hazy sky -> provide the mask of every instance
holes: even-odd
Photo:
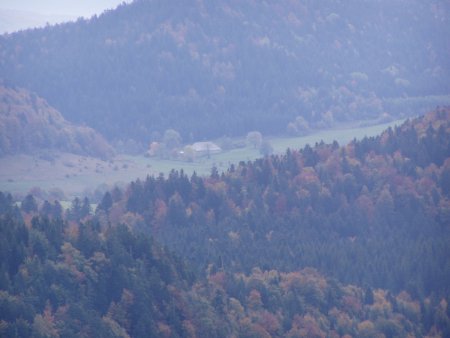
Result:
[[[53,24],[75,20],[79,17],[83,17],[88,18],[95,14],[100,14],[108,9],[113,9],[123,2],[132,2],[132,0],[0,0],[0,34],[8,33],[24,29],[44,26],[48,23]]]
[[[0,9],[9,9],[35,12],[47,15],[55,15],[86,16],[90,16],[94,14],[99,14],[105,10],[117,7],[121,2],[131,2],[131,0],[122,1],[124,0],[0,0]]]

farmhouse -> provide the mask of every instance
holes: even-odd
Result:
[[[208,156],[208,155],[220,153],[222,150],[217,144],[207,141],[209,142],[198,142],[194,143],[191,147],[194,152],[196,157],[204,156]]]

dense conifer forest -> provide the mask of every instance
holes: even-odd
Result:
[[[214,168],[208,177],[188,176],[175,170],[167,177],[149,177],[144,181],[135,181],[124,190],[116,188],[106,194],[94,211],[87,199],[75,199],[66,212],[58,201],[38,201],[30,194],[18,205],[8,193],[0,192],[0,337],[380,337],[448,337],[450,333],[450,272],[448,262],[450,235],[450,109],[444,108],[407,122],[378,136],[344,145],[322,143],[232,166],[222,174]]]
[[[272,135],[285,133],[287,126],[300,116],[310,128],[322,128],[349,121],[364,120],[378,121],[416,114],[435,107],[449,93],[450,57],[447,40],[450,33],[450,8],[446,1],[399,0],[323,1],[218,1],[214,2],[187,0],[137,0],[100,15],[70,23],[19,32],[0,36],[0,80],[4,85],[24,87],[46,100],[70,122],[85,123],[110,139],[126,140],[130,138],[145,143],[159,139],[165,130],[172,128],[178,131],[186,142],[224,136],[241,136],[252,130]]]
[[[109,169],[130,175],[126,154],[116,163],[112,158],[116,151],[151,156],[167,165],[199,161],[204,154],[212,163],[211,147],[238,150],[248,144],[263,157],[232,164],[215,166],[207,176],[179,170],[100,188],[88,198],[80,195],[67,204],[61,189],[45,195],[40,186],[21,196],[0,190],[0,338],[9,337],[196,337],[267,338],[272,337],[343,338],[450,337],[450,108],[443,105],[450,103],[450,3],[442,0],[275,1],[231,0],[136,0],[87,19],[0,35],[0,161],[9,161],[18,167],[16,156],[33,162],[17,182],[10,176],[1,181],[19,185],[32,169],[41,181],[45,172],[57,186],[54,174],[66,166],[61,180],[92,170],[103,177]],[[393,122],[401,118],[405,122],[378,135],[344,144],[320,142],[274,154],[271,142],[280,136],[298,138],[315,131]],[[194,153],[194,144],[205,140],[205,154]],[[59,151],[75,157],[61,156],[60,167],[54,164]],[[157,172],[147,161],[142,170]],[[38,166],[38,159],[49,162],[49,166]]]
[[[311,266],[342,281],[385,288],[397,292],[404,289],[413,295],[421,297],[434,292],[442,296],[449,296],[450,267],[447,263],[449,250],[449,193],[450,117],[448,109],[441,109],[394,129],[389,129],[377,138],[366,138],[341,147],[337,144],[318,144],[298,150],[288,150],[283,156],[275,155],[230,167],[225,174],[213,169],[209,177],[187,176],[181,172],[173,171],[166,179],[161,176],[134,182],[130,185],[123,198],[114,203],[109,212],[118,215],[148,229],[155,236],[202,269],[210,263],[234,271],[250,272],[253,267],[289,271]]]

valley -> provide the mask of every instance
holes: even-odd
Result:
[[[0,337],[199,338],[450,338],[450,47],[450,2],[443,0],[360,1],[308,0],[255,1],[251,0],[140,0],[56,1],[4,0],[0,5],[0,33],[0,60]],[[76,20],[39,27],[39,15],[24,16],[28,13],[80,15]]]
[[[115,185],[124,186],[130,181],[139,178],[143,179],[148,175],[158,176],[162,172],[166,177],[172,169],[178,170],[182,169],[189,177],[194,171],[200,175],[208,175],[214,165],[219,172],[227,170],[231,164],[237,164],[241,161],[251,161],[262,156],[258,150],[245,145],[245,147],[224,151],[219,154],[213,154],[209,159],[205,157],[199,158],[192,162],[170,160],[123,154],[117,154],[107,160],[94,157],[55,151],[32,154],[9,155],[2,158],[0,168],[0,191],[8,191],[18,196],[23,196],[32,190],[36,193],[40,191],[42,199],[53,198],[65,200],[71,200],[77,196],[81,197],[88,196],[94,200],[102,197],[105,191]],[[355,138],[360,139],[364,137],[376,136],[388,127],[400,124],[404,120],[398,120],[388,123],[362,127],[350,126],[316,132],[302,137],[272,137],[267,139],[273,147],[274,153],[279,154],[284,153],[287,148],[299,149],[308,144],[313,145],[320,142],[331,143],[335,140],[342,146]],[[235,142],[245,142],[245,139],[234,139]]]

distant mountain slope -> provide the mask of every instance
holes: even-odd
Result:
[[[407,114],[384,98],[450,94],[450,52],[447,41],[450,34],[450,5],[445,1],[402,0],[398,1],[299,1],[195,1],[136,0],[132,3],[88,20],[0,37],[0,77],[6,82],[29,88],[45,98],[70,121],[87,123],[111,139],[133,138],[146,142],[170,128],[177,129],[187,141],[225,135],[240,135],[256,129],[264,133],[283,133],[288,123],[301,115],[310,126],[318,127],[332,124],[336,121],[379,118],[385,111],[396,115]]]
[[[102,136],[89,127],[75,125],[66,121],[62,116],[43,99],[32,93],[23,89],[14,89],[0,86],[0,156],[8,154],[25,153],[47,150],[57,150],[106,158],[113,154],[113,149]]]

